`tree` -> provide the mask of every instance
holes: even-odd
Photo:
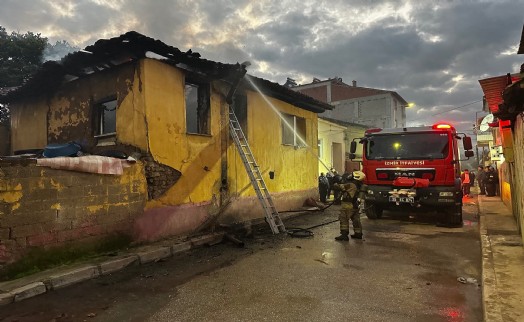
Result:
[[[7,107],[1,104],[0,105],[0,124],[3,124],[8,122],[9,121],[10,113],[9,109],[7,109]]]
[[[68,53],[79,50],[79,48],[71,46],[67,41],[57,41],[54,45],[48,44],[48,39],[32,32],[28,32],[24,34],[13,32],[9,35],[4,27],[0,26],[0,88],[9,87],[16,87],[21,85],[35,73],[45,60],[59,60]],[[0,123],[8,122],[9,118],[9,111],[7,107],[0,105]]]
[[[42,63],[43,52],[47,45],[47,38],[43,37],[39,34],[34,34],[33,32],[29,32],[22,34],[15,32],[8,34],[4,27],[0,27],[0,87],[14,87],[22,85],[25,80],[35,73]]]

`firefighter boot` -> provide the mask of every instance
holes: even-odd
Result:
[[[356,234],[352,234],[351,237],[353,239],[362,239],[363,235],[362,233],[354,233]]]
[[[340,241],[348,241],[349,239],[349,231],[345,230],[342,230],[340,236],[335,237],[335,240]]]

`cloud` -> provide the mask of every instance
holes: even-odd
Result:
[[[445,117],[460,123],[474,118],[474,113],[480,111],[480,104],[474,104],[448,113],[436,114],[480,99],[483,95],[477,80],[514,71],[524,60],[515,53],[520,37],[524,0],[438,1],[393,0],[389,1],[367,0],[334,0],[327,2],[308,0],[218,0],[214,1],[160,0],[151,1],[131,0],[60,0],[54,1],[32,0],[4,0],[0,14],[0,25],[7,29],[21,32],[32,31],[49,37],[51,41],[66,40],[73,45],[84,47],[101,38],[114,37],[132,29],[184,50],[192,49],[201,53],[204,58],[231,63],[251,60],[250,73],[283,84],[288,76],[296,79],[299,83],[310,82],[313,77],[324,79],[337,76],[349,82],[356,79],[360,86],[394,90],[408,101],[415,102],[416,107],[407,111],[407,119],[429,122]]]

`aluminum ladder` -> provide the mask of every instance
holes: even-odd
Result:
[[[260,172],[259,167],[255,160],[243,131],[242,130],[240,124],[230,104],[229,109],[229,117],[230,133],[233,139],[249,177],[252,185],[263,208],[266,220],[269,224],[273,234],[278,234],[281,232],[286,232],[285,227],[274,205],[266,185]]]

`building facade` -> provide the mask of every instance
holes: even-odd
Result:
[[[22,178],[16,176],[20,172],[16,165],[0,178],[0,214],[2,219],[0,231],[24,231],[20,234],[0,234],[0,261],[26,247],[28,240],[44,241],[46,246],[79,240],[94,227],[107,233],[117,228],[113,217],[125,218],[126,223],[124,231],[137,241],[151,241],[170,236],[194,233],[210,222],[227,224],[263,222],[264,214],[229,131],[229,105],[226,100],[232,92],[232,84],[239,80],[232,104],[277,209],[281,211],[299,209],[307,198],[318,196],[317,183],[318,114],[332,107],[272,82],[245,74],[245,65],[220,63],[202,59],[197,53],[185,52],[135,32],[130,32],[118,37],[100,40],[82,51],[68,55],[60,62],[49,62],[24,86],[0,98],[1,103],[8,103],[11,111],[11,151],[43,149],[50,144],[62,144],[73,141],[80,145],[85,154],[124,154],[134,156],[138,161],[132,172],[123,179],[105,180],[103,175],[89,174],[77,180],[63,170],[45,171],[30,168]],[[46,202],[39,203],[43,215],[35,221],[32,200],[41,189]],[[85,203],[70,202],[83,193],[86,197]],[[30,222],[40,222],[34,229],[21,228]],[[72,237],[65,239],[59,236],[67,235]]]
[[[334,109],[323,114],[325,117],[342,121],[380,128],[394,128],[406,126],[406,108],[408,104],[399,94],[393,91],[384,90],[357,86],[357,82],[353,80],[352,85],[345,84],[341,78],[335,78],[322,81],[315,78],[312,83],[294,86],[290,89],[303,93],[323,102],[333,105]]]

